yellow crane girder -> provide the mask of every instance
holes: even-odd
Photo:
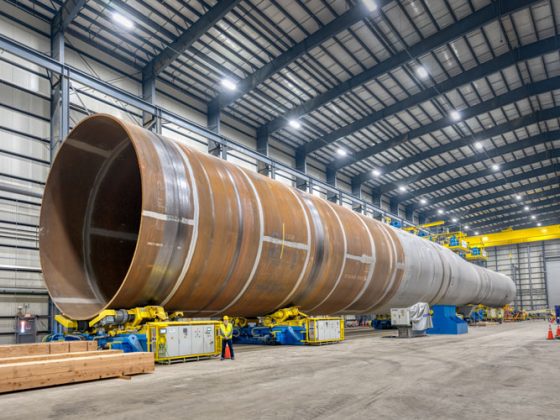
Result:
[[[553,225],[516,230],[512,230],[510,229],[495,233],[475,236],[470,236],[466,238],[470,248],[477,247],[484,247],[501,246],[521,243],[551,240],[560,238],[560,224],[556,225]]]

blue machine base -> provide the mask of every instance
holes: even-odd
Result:
[[[289,326],[284,326],[266,327],[258,326],[256,327],[250,327],[236,328],[236,334],[234,334],[234,342],[242,344],[275,345],[303,345],[305,337],[305,327]]]
[[[433,313],[432,317],[433,327],[425,331],[429,334],[447,334],[451,335],[464,334],[468,332],[468,324],[456,315],[456,306],[450,305],[435,305],[432,307]]]
[[[110,348],[114,350],[120,350],[126,353],[131,352],[143,352],[147,351],[147,343],[145,334],[137,334],[132,333],[128,334],[121,334],[114,336],[99,336],[87,334],[76,334],[70,335],[58,334],[54,334],[48,337],[46,341],[52,342],[53,341],[75,341],[80,340],[93,341],[97,341],[100,348]]]

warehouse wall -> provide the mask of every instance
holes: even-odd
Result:
[[[36,68],[3,52],[0,56],[0,163],[0,344],[13,342],[14,317],[19,305],[40,316],[39,329],[44,332],[47,328],[48,304],[40,271],[37,244],[37,228],[40,200],[27,194],[15,194],[6,190],[15,188],[34,193],[41,192],[47,174],[50,153],[49,142],[50,135],[49,112],[50,85],[44,69]],[[49,48],[50,44],[4,18],[0,22],[0,32],[41,51]],[[31,291],[44,294],[39,296],[31,295]]]
[[[14,342],[14,316],[21,305],[40,317],[39,330],[47,331],[48,301],[40,271],[37,237],[40,199],[35,196],[41,193],[47,176],[51,158],[50,137],[50,107],[51,87],[49,75],[45,69],[37,67],[4,51],[0,51],[0,131],[2,138],[0,145],[0,343]],[[65,58],[67,64],[140,97],[141,87],[136,69],[128,68],[109,55],[93,49],[81,40],[68,37]],[[6,0],[0,0],[0,34],[45,54],[50,54],[50,24],[21,10]],[[141,123],[141,111],[72,81],[70,92],[70,128],[87,115],[98,112],[106,112],[136,123]],[[200,125],[205,125],[205,104],[198,103],[167,85],[159,83],[156,104]],[[254,150],[256,146],[254,129],[224,115],[222,122],[222,135]],[[167,125],[163,129],[163,134],[183,142],[199,150],[207,150],[206,139],[178,127]],[[271,159],[294,167],[293,152],[282,145],[276,145],[270,149]],[[256,171],[256,161],[242,154],[231,150],[227,160]],[[313,161],[309,165],[309,175],[325,182],[325,166]],[[277,170],[276,177],[279,181],[292,185],[294,180],[287,174]],[[338,188],[351,193],[350,180],[344,177],[339,180]],[[365,190],[362,198],[371,202],[371,195]],[[389,200],[383,200],[382,208],[389,210]],[[316,191],[316,195],[325,197],[324,192]],[[22,192],[13,193],[14,188]]]
[[[560,240],[539,242],[488,248],[488,268],[492,269],[510,276],[516,284],[517,292],[515,307],[527,310],[547,308],[554,304],[553,299],[549,299],[549,284],[551,291],[560,289],[560,277],[553,276],[547,269],[552,261],[560,260]]]

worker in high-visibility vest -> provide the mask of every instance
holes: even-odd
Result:
[[[234,360],[234,352],[232,343],[233,331],[233,325],[229,321],[228,315],[223,317],[223,322],[220,326],[220,334],[222,337],[222,345],[221,360],[225,360],[225,353],[226,345],[229,346],[230,353],[231,357],[231,360]]]

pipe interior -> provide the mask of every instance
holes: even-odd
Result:
[[[63,296],[62,302],[55,302],[64,313],[70,314],[78,320],[92,316],[105,307],[118,290],[124,280],[134,254],[140,225],[142,197],[140,171],[137,156],[125,130],[115,121],[109,118],[86,120],[75,129],[61,148],[50,174],[44,198],[41,224],[44,228],[41,247],[47,250],[48,268],[45,272],[45,280],[53,296]],[[57,261],[56,255],[66,255],[69,261]],[[91,302],[79,305],[73,303],[73,299]]]

